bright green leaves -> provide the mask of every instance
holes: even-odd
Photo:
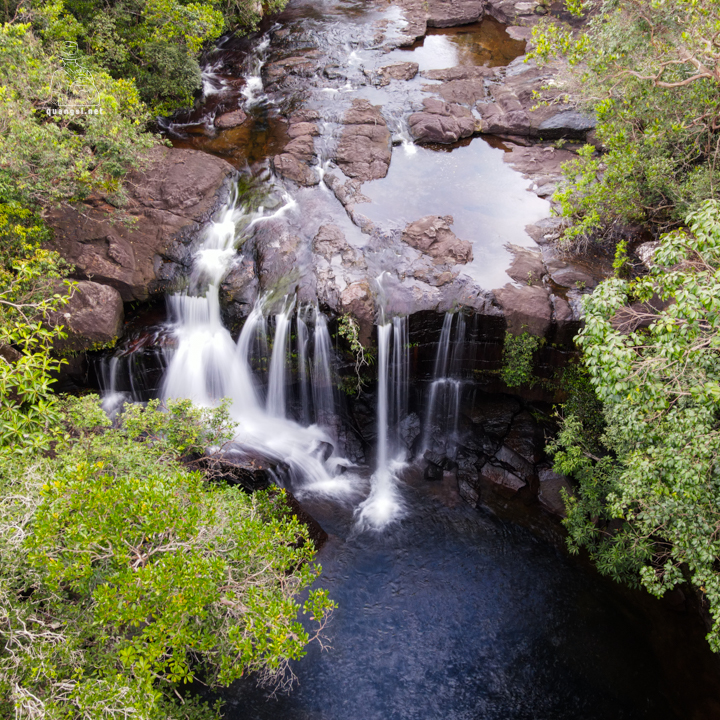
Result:
[[[507,331],[503,348],[503,366],[501,372],[502,378],[509,388],[517,387],[523,384],[532,384],[535,379],[532,374],[533,366],[533,357],[538,348],[544,343],[544,339],[526,332],[516,335]]]
[[[720,178],[720,166],[717,162],[720,58],[713,44],[720,25],[720,7],[716,2],[681,0],[619,2],[566,3],[574,14],[591,9],[581,30],[569,28],[550,18],[534,28],[532,56],[541,61],[563,55],[571,66],[561,79],[570,95],[597,117],[596,136],[603,151],[581,150],[578,160],[566,165],[567,182],[555,196],[569,222],[564,241],[574,245],[590,239],[616,238],[618,225],[651,222],[663,230],[678,224],[694,206],[711,196]]]
[[[720,650],[720,538],[716,537],[720,519],[720,278],[720,204],[710,200],[687,218],[690,229],[666,234],[655,254],[651,274],[632,281],[615,278],[605,281],[585,301],[586,323],[577,340],[605,423],[599,447],[590,447],[590,437],[597,437],[597,429],[588,434],[587,417],[580,417],[572,408],[550,450],[555,453],[556,466],[579,480],[578,496],[569,500],[567,522],[572,548],[587,547],[603,571],[630,582],[639,582],[657,596],[686,579],[705,589],[716,622],[707,638],[715,650]]]
[[[315,582],[321,569],[312,563],[315,551],[306,526],[289,513],[282,490],[247,495],[238,488],[208,483],[200,473],[190,472],[178,461],[184,451],[194,451],[202,439],[222,438],[226,421],[225,411],[200,411],[185,403],[127,411],[124,424],[116,428],[101,420],[97,397],[65,400],[62,409],[69,436],[55,447],[56,457],[6,464],[0,480],[0,587],[9,637],[21,636],[27,627],[32,640],[19,654],[0,656],[0,683],[19,708],[30,695],[40,698],[52,720],[76,716],[109,720],[119,712],[152,720],[217,718],[215,712],[188,698],[179,710],[175,688],[192,681],[202,668],[202,681],[211,686],[226,685],[250,671],[284,681],[289,661],[303,657],[307,643],[319,637],[334,606],[324,590],[312,589],[302,605],[296,595]],[[58,641],[45,641],[43,622],[51,623]]]

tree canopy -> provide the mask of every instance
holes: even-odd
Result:
[[[549,445],[558,469],[575,477],[579,484],[577,496],[567,498],[568,516],[566,521],[572,548],[587,547],[602,570],[620,580],[641,584],[658,596],[680,583],[691,581],[708,600],[714,623],[708,639],[714,651],[720,651],[720,390],[720,203],[711,200],[687,217],[687,228],[665,234],[655,255],[651,273],[633,280],[615,278],[603,281],[585,303],[585,325],[577,339],[591,386],[589,402],[568,406],[558,438]]]
[[[597,117],[597,146],[587,145],[576,160],[566,166],[567,182],[555,195],[569,224],[564,239],[574,243],[592,238],[618,239],[629,224],[640,224],[660,232],[679,226],[686,214],[715,193],[720,177],[720,5],[712,0],[574,0],[568,3],[569,10],[587,19],[577,30],[551,19],[535,28],[532,55],[541,62],[557,54],[567,57],[570,69],[558,79],[570,95]]]

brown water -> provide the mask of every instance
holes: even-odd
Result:
[[[494,67],[506,65],[525,52],[525,42],[512,39],[507,33],[504,26],[491,17],[486,17],[481,22],[454,28],[430,28],[426,36],[406,49],[398,49],[389,55],[395,60],[418,62],[420,71],[453,67],[457,65],[470,65]]]

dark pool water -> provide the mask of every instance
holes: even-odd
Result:
[[[322,653],[316,646],[294,668],[299,680],[292,693],[272,698],[250,680],[234,686],[227,709],[230,720],[432,720],[628,720],[640,718],[663,720],[710,716],[698,710],[704,698],[695,703],[680,699],[652,647],[653,626],[644,614],[592,574],[573,565],[554,548],[520,528],[469,508],[451,494],[438,500],[422,488],[403,487],[409,513],[403,521],[381,533],[354,534],[351,515],[329,504],[307,504],[332,537],[318,555],[324,569],[320,583],[339,604],[328,630],[333,648]]]

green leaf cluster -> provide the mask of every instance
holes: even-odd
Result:
[[[532,56],[541,62],[557,55],[566,57],[571,67],[560,79],[566,91],[597,117],[596,134],[601,150],[589,144],[565,168],[567,181],[555,195],[569,224],[564,237],[566,244],[581,244],[590,239],[615,239],[626,225],[652,223],[660,232],[678,226],[689,211],[714,193],[720,179],[720,92],[720,5],[714,0],[589,0],[569,8],[577,14],[585,14],[587,20],[579,32],[550,19],[534,29]]]
[[[535,353],[544,342],[544,338],[526,332],[516,335],[507,330],[503,347],[501,376],[504,382],[511,388],[534,382],[533,372],[533,357]]]
[[[585,390],[586,403],[566,408],[560,434],[551,445],[557,469],[576,478],[579,488],[577,495],[567,499],[570,546],[588,548],[601,570],[621,580],[639,583],[658,596],[687,579],[706,596],[714,622],[708,639],[713,649],[720,652],[720,421],[720,203],[711,199],[687,217],[687,227],[665,234],[656,253],[651,274],[634,280],[612,278],[605,281],[585,300],[586,323],[578,338],[589,383]]]
[[[276,682],[287,682],[289,661],[303,657],[307,643],[320,634],[334,605],[324,590],[311,590],[303,603],[296,595],[315,581],[321,569],[311,563],[315,552],[307,529],[287,508],[282,490],[248,495],[236,487],[211,483],[184,463],[187,453],[209,442],[220,443],[231,435],[226,410],[200,410],[185,402],[127,408],[118,426],[111,426],[96,397],[68,398],[58,405],[64,434],[55,440],[52,453],[26,458],[0,456],[0,623],[2,638],[0,664],[0,715],[21,718],[110,718],[129,716],[152,720],[217,717],[216,708],[204,706],[181,688],[198,679],[210,687],[226,686],[250,671]]]

